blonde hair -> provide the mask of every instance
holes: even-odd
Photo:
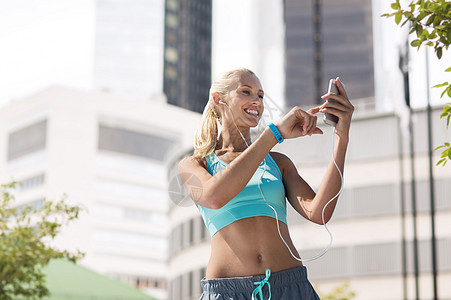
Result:
[[[211,154],[215,150],[218,137],[218,121],[221,122],[220,115],[214,102],[213,94],[218,93],[223,100],[228,95],[230,87],[235,81],[237,76],[241,77],[243,75],[251,75],[256,76],[255,73],[248,69],[244,68],[240,68],[238,69],[232,70],[225,73],[213,82],[209,92],[209,98],[204,110],[200,123],[196,131],[194,139],[194,157],[203,158]]]

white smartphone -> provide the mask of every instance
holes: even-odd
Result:
[[[329,113],[325,113],[323,118],[325,123],[328,125],[335,127],[338,121],[338,117]],[[330,79],[328,89],[328,93],[332,93],[339,94],[338,88],[337,87],[334,83],[334,79]],[[328,100],[325,101],[336,101],[332,99]]]

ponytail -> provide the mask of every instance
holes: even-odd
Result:
[[[202,158],[207,156],[211,154],[214,150],[216,146],[217,142],[218,132],[218,126],[217,119],[220,117],[213,106],[213,103],[210,98],[204,110],[202,118],[199,126],[196,131],[194,141],[194,156],[198,158]]]

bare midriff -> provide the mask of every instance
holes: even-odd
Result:
[[[238,277],[258,275],[265,274],[265,270],[269,268],[271,272],[275,272],[303,265],[302,263],[294,259],[280,237],[277,230],[276,219],[263,216],[242,219],[234,222],[223,228],[214,235],[211,240],[211,256],[207,268],[206,279]],[[300,257],[294,246],[289,235],[287,225],[279,220],[280,231],[283,237],[296,257]]]

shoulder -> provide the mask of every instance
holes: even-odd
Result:
[[[271,151],[270,154],[273,159],[276,163],[281,171],[282,175],[287,171],[293,170],[293,168],[295,168],[294,164],[288,156],[282,153],[278,152]]]
[[[194,168],[203,167],[201,168],[207,169],[207,163],[205,158],[200,158],[192,156],[188,156],[180,160],[180,161],[178,165],[179,171],[188,170]]]

